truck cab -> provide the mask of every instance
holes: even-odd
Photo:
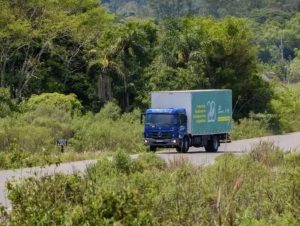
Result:
[[[175,148],[180,152],[187,152],[189,148],[189,143],[187,138],[186,138],[184,143],[183,141],[185,137],[187,137],[187,117],[185,108],[168,108],[164,109],[147,109],[145,113],[144,139],[145,145],[149,146],[151,151],[156,151],[156,147]]]

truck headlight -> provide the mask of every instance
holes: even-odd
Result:
[[[177,143],[176,139],[173,139],[171,142],[175,144],[176,143]]]
[[[147,143],[148,143],[148,140],[145,139],[144,142]]]

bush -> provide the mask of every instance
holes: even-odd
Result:
[[[268,122],[261,120],[253,119],[255,118],[251,117],[249,118],[245,118],[240,120],[236,123],[234,123],[233,130],[231,136],[232,140],[245,139],[266,136],[272,134],[272,133],[268,128]]]
[[[57,164],[61,163],[61,157],[59,152],[51,152],[44,150],[43,150],[38,153],[32,153],[27,151],[21,150],[12,150],[14,151],[4,152],[0,152],[0,169],[15,169],[25,167],[43,166],[44,165]]]
[[[9,89],[5,88],[0,88],[0,118],[7,117],[5,116],[9,116],[13,113],[12,112],[17,110],[17,106],[16,103],[11,97]]]
[[[48,149],[54,146],[55,143],[50,134],[50,130],[44,127],[36,126],[28,124],[23,122],[17,118],[8,118],[0,120],[0,150],[4,151],[19,150],[25,150],[31,152],[36,152],[41,151],[44,149]]]
[[[36,95],[32,95],[25,103],[23,107],[25,111],[31,111],[37,109],[39,106],[44,105],[57,109],[63,110],[72,114],[79,113],[82,109],[83,108],[80,102],[77,98],[75,94],[63,95],[65,94],[55,93],[42,93],[44,94]]]
[[[55,143],[57,139],[64,138],[64,139],[68,139],[72,137],[73,136],[72,125],[73,117],[72,119],[71,113],[66,111],[66,110],[58,108],[56,108],[52,107],[54,106],[41,104],[42,105],[36,106],[37,107],[33,110],[29,111],[21,115],[20,116],[20,120],[24,121],[31,125],[39,127],[47,128],[49,131],[53,141],[53,143]]]
[[[34,225],[38,224],[51,225],[208,225],[300,225],[298,217],[300,203],[299,189],[300,185],[299,154],[295,153],[284,154],[279,150],[268,144],[263,144],[256,148],[253,154],[240,156],[231,154],[225,154],[218,157],[213,165],[202,167],[195,167],[186,163],[168,167],[152,154],[143,155],[136,160],[132,160],[121,149],[117,152],[112,161],[105,159],[90,167],[85,175],[56,175],[39,178],[30,178],[21,183],[8,183],[9,198],[12,202],[12,210],[8,216],[3,213],[4,223],[12,225]],[[267,156],[273,159],[271,164],[265,161]],[[258,149],[262,152],[263,158],[257,155]]]
[[[103,119],[118,120],[120,118],[121,114],[121,109],[116,102],[117,101],[113,101],[106,103],[99,113],[94,117],[97,119]]]
[[[299,131],[300,129],[300,113],[299,115],[300,109],[300,88],[295,88],[288,86],[284,86],[284,87],[280,89],[278,87],[273,98],[270,104],[270,106],[271,110],[275,117],[275,118],[279,125],[281,132],[288,132]]]
[[[26,179],[24,183],[8,183],[9,197],[12,201],[12,206],[18,206],[11,211],[10,225],[34,225],[38,224],[69,225],[79,225],[83,224],[90,225],[110,225],[114,224],[127,225],[156,225],[153,221],[150,210],[148,210],[146,205],[148,198],[143,198],[145,194],[135,186],[126,183],[132,181],[129,176],[133,176],[136,171],[130,169],[136,164],[124,152],[120,151],[115,156],[115,160],[111,161],[103,160],[94,166],[89,168],[86,176],[81,176],[77,174],[68,176],[63,175],[47,176],[41,179],[33,178]],[[115,174],[106,174],[102,169],[116,169]],[[154,158],[159,158],[152,155],[142,161],[147,164],[148,160],[153,163]],[[107,170],[107,173],[113,171]]]
[[[260,162],[269,167],[273,167],[282,164],[284,159],[284,156],[281,150],[272,143],[268,142],[261,141],[261,142],[253,146],[251,150],[250,151],[249,156],[255,161],[256,161]]]
[[[129,123],[124,120],[120,119],[114,121],[109,118],[99,117],[99,115],[91,116],[93,115],[88,115],[81,118],[75,118],[73,130],[76,131],[74,137],[71,141],[74,146],[75,150],[79,152],[82,151],[115,151],[120,148],[125,150],[131,153],[144,151],[145,148],[142,142],[142,127],[138,121],[133,122]]]
[[[1,158],[5,160],[0,166],[3,168],[9,168],[11,163],[11,168],[31,166],[56,162],[58,154],[61,161],[72,160],[71,155],[61,155],[57,150],[56,141],[61,138],[68,140],[68,152],[76,155],[76,160],[80,160],[80,154],[84,160],[88,156],[97,157],[97,152],[113,152],[119,149],[125,150],[130,153],[137,152],[141,152],[145,150],[141,135],[142,127],[139,122],[139,113],[136,109],[133,113],[127,113],[121,116],[119,107],[112,102],[107,104],[98,114],[94,115],[88,111],[85,115],[77,114],[80,108],[74,96],[70,96],[58,94],[43,94],[39,96],[34,96],[23,104],[23,112],[12,115],[12,116],[0,119],[0,151],[4,151]],[[14,160],[18,162],[12,162],[13,155],[26,155],[26,162],[18,158]],[[47,153],[47,162],[44,154]],[[35,165],[32,159],[36,159]],[[40,159],[37,158],[40,154]],[[71,152],[76,151],[77,153]]]

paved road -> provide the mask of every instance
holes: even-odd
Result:
[[[246,152],[250,150],[251,146],[260,142],[261,141],[267,141],[272,142],[286,151],[295,150],[300,150],[300,132],[285,135],[273,136],[243,140],[233,142],[229,144],[222,144],[220,148],[218,153],[208,153],[204,152],[203,148],[190,148],[189,152],[185,154],[179,154],[172,149],[167,150],[156,153],[168,162],[178,158],[186,158],[193,164],[209,164],[213,162],[216,157],[224,153],[232,153],[241,154]],[[10,208],[10,204],[7,198],[5,189],[5,185],[6,181],[11,180],[17,180],[28,177],[33,176],[41,176],[48,175],[56,173],[73,173],[77,171],[83,172],[89,165],[96,163],[96,160],[91,160],[89,161],[81,161],[68,163],[64,163],[57,166],[53,165],[46,167],[39,167],[27,168],[15,170],[6,170],[0,171],[0,201],[5,207]],[[133,158],[137,157],[135,154]]]
[[[159,152],[157,155],[161,157],[167,161],[174,161],[174,159],[182,158],[186,158],[190,162],[195,165],[204,164],[211,164],[216,157],[224,153],[229,153],[242,154],[249,151],[253,145],[257,144],[262,141],[272,142],[275,146],[279,146],[281,148],[285,151],[300,150],[300,132],[293,133],[284,135],[270,136],[259,138],[255,138],[236,141],[226,144],[221,144],[218,153],[206,153],[203,148],[190,148],[188,153],[182,154],[177,153],[174,149],[166,150],[168,151]]]

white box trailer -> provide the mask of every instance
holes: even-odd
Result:
[[[215,90],[198,90],[176,91],[169,91],[151,92],[151,108],[163,109],[170,108],[183,108],[186,110],[187,120],[187,129],[188,133],[196,135],[225,133],[229,133],[231,131],[232,123],[232,91],[225,89],[219,89]]]

